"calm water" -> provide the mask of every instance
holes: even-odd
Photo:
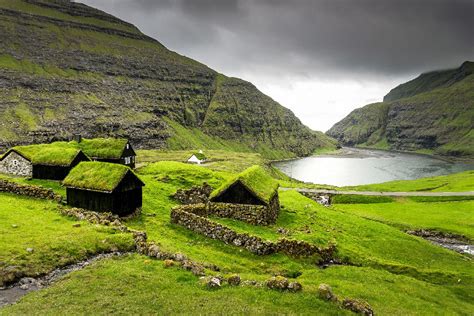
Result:
[[[293,178],[303,181],[321,184],[327,184],[341,186],[366,184],[377,183],[395,180],[407,180],[453,173],[474,169],[474,164],[446,161],[422,155],[389,152],[383,151],[347,148],[344,148],[342,154],[334,155],[325,155],[314,157],[303,158],[295,160],[278,162],[274,163],[274,166]]]

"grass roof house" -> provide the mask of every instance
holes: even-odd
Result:
[[[129,167],[118,164],[102,162],[82,162],[74,168],[64,180],[62,184],[66,187],[67,199],[67,203],[72,206],[97,211],[108,211],[122,216],[130,214],[142,206],[142,188],[144,184],[133,172]]]
[[[136,153],[127,139],[102,138],[88,139],[83,139],[79,137],[76,141],[70,142],[75,144],[89,157],[93,160],[98,161],[122,164],[130,167],[131,168],[135,168]]]
[[[198,151],[200,152],[193,153],[189,159],[186,161],[189,163],[197,164],[201,164],[205,162],[206,162],[207,158],[206,155],[204,155],[202,151]]]
[[[265,170],[259,166],[252,166],[233,178],[211,193],[210,198],[210,202],[215,202],[237,204],[247,205],[264,206],[266,211],[261,215],[268,218],[262,222],[270,223],[275,222],[278,216],[280,206],[279,201],[278,190],[279,184],[271,176],[267,174]]]
[[[44,144],[24,146],[18,146],[11,149],[0,159],[0,172],[20,176],[26,176],[39,179],[45,179],[60,180],[64,179],[71,169],[82,161],[89,161],[90,159],[79,149],[68,146],[63,143],[54,143],[50,144]]]

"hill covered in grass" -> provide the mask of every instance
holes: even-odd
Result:
[[[465,61],[459,68],[422,74],[418,77],[391,90],[384,98],[383,102],[371,104],[353,111],[346,117],[331,128],[326,134],[337,139],[346,145],[396,150],[425,152],[445,155],[474,157],[474,62]]]
[[[156,148],[189,149],[196,147],[260,152],[269,157],[280,157],[311,154],[317,148],[334,145],[334,140],[303,125],[294,114],[261,92],[251,83],[235,78],[229,78],[196,61],[169,50],[156,40],[144,35],[134,26],[106,13],[79,3],[62,0],[0,0],[0,7],[0,124],[0,151],[12,145],[69,139],[75,133],[89,138],[101,136],[130,138],[136,148]]]

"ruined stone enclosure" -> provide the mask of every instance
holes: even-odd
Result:
[[[243,172],[225,183],[219,188],[212,192],[209,199],[211,203],[209,207],[212,211],[212,213],[222,217],[227,217],[241,220],[254,225],[267,225],[274,224],[278,217],[280,206],[278,192],[278,184],[273,178],[268,175],[262,167],[257,166],[253,166]]]

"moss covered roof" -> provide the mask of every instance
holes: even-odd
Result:
[[[193,153],[194,157],[195,155],[197,159],[201,160],[205,160],[208,158],[202,153],[196,152],[198,153]]]
[[[210,197],[211,199],[220,195],[224,192],[233,184],[238,181],[239,181],[258,198],[267,204],[269,204],[274,195],[277,191],[279,186],[277,181],[272,178],[263,168],[257,165],[254,165],[223,184],[223,185],[211,193]]]
[[[93,139],[84,139],[79,143],[73,141],[71,143],[77,146],[87,155],[92,158],[117,159],[121,158],[123,152],[128,141],[127,139],[101,138],[97,138]]]
[[[59,165],[69,165],[74,159],[80,150],[89,157],[93,158],[110,159],[120,159],[128,141],[129,140],[125,139],[101,138],[97,138],[95,139],[83,139],[79,144],[75,141],[68,142],[60,141],[47,144],[41,144],[22,146],[17,146],[12,148],[29,160],[34,164]],[[7,155],[5,154],[4,156],[0,156],[0,159]]]
[[[11,148],[23,156],[28,159],[34,164],[54,165],[61,166],[69,166],[77,156],[81,150],[70,146],[65,142],[58,142],[54,143],[48,144],[43,144],[23,146],[18,146]]]
[[[71,171],[63,181],[63,185],[69,187],[79,188],[96,191],[111,192],[118,186],[123,178],[129,173],[133,174],[136,178],[136,176],[129,167],[120,164],[101,162],[81,162],[74,168]],[[137,180],[141,181],[137,176]]]

